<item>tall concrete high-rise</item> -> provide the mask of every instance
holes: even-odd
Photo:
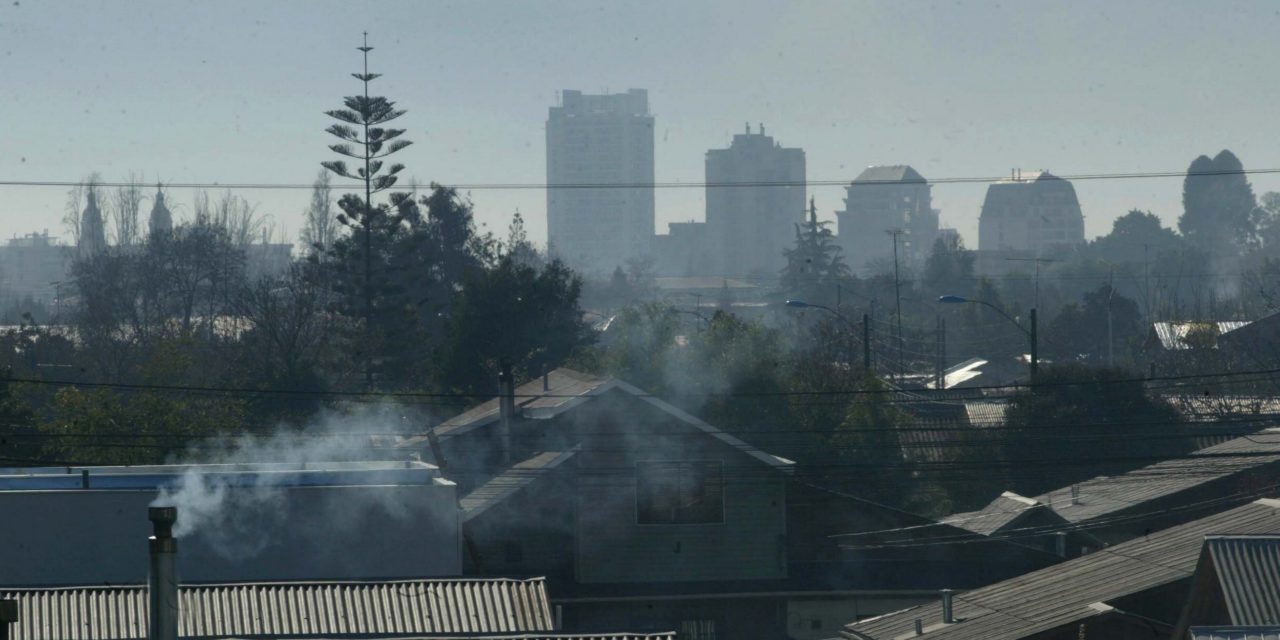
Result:
[[[1082,212],[1072,183],[1044,171],[1025,174],[1017,170],[1009,179],[990,184],[981,211],[979,225],[979,249],[985,252],[996,251],[1043,255],[1057,248],[1078,245],[1084,241],[1084,222]]]
[[[587,275],[603,275],[630,259],[649,255],[654,230],[654,120],[648,109],[646,89],[632,89],[622,94],[587,95],[575,90],[563,90],[559,106],[550,107],[546,130],[548,247],[551,253]]]
[[[893,228],[902,230],[899,249],[907,264],[923,265],[938,234],[939,217],[931,202],[931,187],[920,173],[907,165],[869,166],[846,188],[845,210],[836,212],[838,239],[848,265],[857,273],[867,273],[867,264],[893,260],[893,239],[885,233]]]
[[[729,149],[708,150],[705,161],[706,189],[706,220],[709,249],[715,258],[712,263],[716,271],[713,275],[736,276],[763,275],[773,276],[785,265],[784,250],[794,243],[796,225],[804,220],[806,191],[806,167],[804,151],[798,148],[784,148],[765,132],[763,125],[753,134],[748,123],[745,133],[734,135]],[[754,186],[724,186],[743,184]]]

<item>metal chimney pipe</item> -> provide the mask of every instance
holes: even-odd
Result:
[[[1055,533],[1055,551],[1060,557],[1067,558],[1067,533],[1060,531]]]
[[[515,415],[514,384],[513,375],[509,364],[503,363],[499,372],[500,391],[499,402],[500,416],[499,433],[501,456],[503,464],[509,464],[512,459],[512,432]]]
[[[177,518],[176,507],[149,507],[148,518],[153,524],[153,534],[149,539],[150,566],[149,581],[149,640],[178,640],[178,584],[176,568],[176,542],[172,534],[172,528]]]
[[[1073,484],[1071,487],[1071,498],[1070,505],[1080,505],[1080,488],[1078,484]]]
[[[924,634],[923,627],[923,620],[917,617],[914,621],[915,635],[919,636]]]
[[[953,607],[953,591],[950,589],[941,589],[942,612],[943,622],[949,624],[955,622]]]
[[[19,614],[18,601],[14,599],[0,599],[0,640],[8,640],[10,636],[9,626],[19,621]]]

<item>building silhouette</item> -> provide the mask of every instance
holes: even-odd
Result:
[[[981,212],[979,224],[979,249],[984,252],[998,252],[1039,256],[1049,254],[1058,249],[1078,245],[1084,241],[1084,222],[1082,213],[1073,184],[1044,170],[1026,174],[1016,170],[1010,179],[991,184],[988,188]]]
[[[97,204],[95,191],[91,188],[87,192],[87,204],[81,215],[79,229],[78,248],[79,254],[83,257],[92,256],[105,250],[107,245],[105,231],[105,222],[102,214]]]
[[[173,222],[171,213],[165,203],[164,195],[158,184],[157,191],[153,201],[153,205],[149,219],[149,232],[152,237],[157,237],[171,234],[173,230]]]
[[[559,106],[551,106],[546,126],[548,251],[587,275],[606,274],[629,260],[649,255],[654,229],[654,118],[649,114],[646,89],[632,89],[622,94],[587,95],[575,90],[563,90]]]
[[[755,134],[748,123],[745,133],[735,134],[729,148],[709,150],[705,158],[707,247],[712,253],[713,274],[725,276],[773,275],[785,265],[784,250],[794,243],[796,225],[804,220],[806,167],[804,151],[798,148],[784,148],[765,132],[763,124]]]
[[[938,234],[939,212],[932,208],[931,187],[923,176],[908,165],[868,166],[846,189],[845,210],[836,212],[838,243],[843,250],[846,262],[855,273],[866,273],[869,263],[893,260],[893,241],[885,232],[897,228],[904,232],[899,236],[899,256],[905,264],[923,265]]]

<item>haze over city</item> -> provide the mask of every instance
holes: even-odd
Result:
[[[1012,168],[1051,170],[1058,175],[1184,170],[1193,157],[1230,147],[1249,169],[1280,168],[1280,156],[1270,144],[1280,133],[1272,113],[1280,91],[1268,78],[1280,45],[1274,37],[1280,16],[1270,3],[1199,4],[1154,2],[1010,3],[544,3],[142,2],[54,2],[23,0],[0,5],[0,75],[10,89],[0,100],[0,117],[10,124],[0,139],[0,173],[6,181],[76,181],[96,170],[109,182],[139,171],[147,181],[309,184],[327,153],[324,112],[355,91],[361,30],[370,33],[371,70],[384,74],[372,87],[410,112],[400,121],[416,144],[402,154],[408,176],[424,183],[537,185],[546,182],[544,139],[547,110],[565,88],[597,93],[647,88],[655,125],[655,176],[658,182],[702,183],[705,151],[724,147],[745,123],[762,123],[782,145],[805,149],[809,181],[848,181],[870,164],[910,164],[928,179],[1007,175]],[[1076,184],[1089,238],[1107,232],[1114,218],[1135,207],[1152,210],[1171,226],[1182,208],[1178,179],[1082,181]],[[61,235],[66,188],[5,186],[0,237],[47,229]],[[516,209],[523,213],[535,243],[545,241],[545,192],[535,189],[470,191],[480,223],[501,232]],[[937,185],[933,197],[943,225],[957,228],[970,246],[976,246],[976,219],[986,185]],[[239,191],[292,237],[300,227],[307,191]],[[655,193],[657,232],[673,221],[702,220],[705,200],[702,188],[663,188]],[[811,187],[822,219],[842,207],[840,186]],[[1280,176],[1252,176],[1257,193],[1280,189]],[[172,200],[189,205],[191,194],[179,189]]]

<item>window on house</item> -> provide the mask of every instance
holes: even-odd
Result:
[[[643,462],[637,464],[637,516],[639,524],[709,524],[723,522],[723,475],[721,462],[716,461],[683,461],[679,462]]]
[[[680,640],[716,640],[717,636],[716,631],[716,625],[714,620],[681,620],[679,636]]]

